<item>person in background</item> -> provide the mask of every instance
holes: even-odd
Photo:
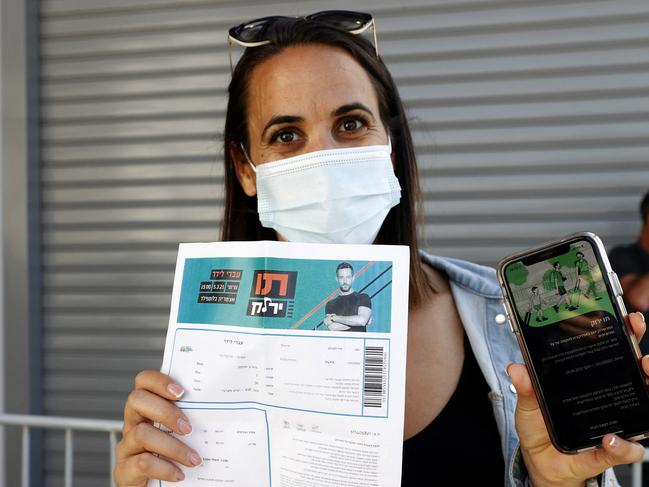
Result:
[[[649,190],[643,198],[640,204],[640,212],[642,220],[642,228],[638,239],[635,243],[624,246],[618,246],[612,249],[609,255],[611,266],[618,276],[624,293],[624,301],[629,311],[639,311],[644,314],[645,319],[649,319]],[[649,353],[649,339],[645,338],[639,345],[644,354]]]

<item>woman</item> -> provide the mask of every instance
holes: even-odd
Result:
[[[579,455],[562,455],[551,444],[524,365],[510,363],[521,360],[515,340],[502,319],[503,307],[493,270],[465,262],[426,255],[418,251],[416,225],[421,217],[421,198],[411,135],[396,86],[374,47],[343,20],[348,16],[367,27],[369,20],[359,13],[323,13],[300,19],[272,18],[246,24],[230,31],[234,40],[248,46],[232,75],[225,129],[226,197],[223,240],[285,239],[300,241],[324,241],[336,234],[335,242],[406,244],[411,248],[410,300],[403,472],[402,485],[429,483],[435,485],[493,485],[580,486],[603,472],[606,485],[617,485],[609,467],[640,460],[643,447],[608,434],[603,439],[603,449]],[[192,425],[172,401],[182,396],[183,387],[156,370],[139,373],[124,412],[124,437],[118,446],[115,478],[119,487],[143,487],[149,478],[171,481],[184,479],[183,470],[155,453],[190,468],[201,463],[200,452],[193,452],[180,441],[152,427],[151,422],[160,422],[180,435],[189,434]],[[375,187],[373,174],[351,178],[330,159],[335,155],[356,154],[358,146],[387,146],[401,191],[401,202],[378,198],[369,209],[353,212],[364,191]],[[314,154],[327,160],[326,182],[304,178],[304,187],[282,186],[280,178],[268,187],[263,164]],[[284,206],[287,197],[308,199],[316,191],[324,201],[314,206],[338,208],[338,212],[309,219],[310,206],[299,201]],[[640,314],[629,317],[635,334],[640,338],[645,328]],[[267,216],[274,210],[299,216],[283,220]],[[649,373],[649,358],[643,357],[643,369]]]

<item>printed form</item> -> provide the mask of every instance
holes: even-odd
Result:
[[[400,484],[403,435],[409,268],[409,248],[404,246],[358,245],[326,245],[263,241],[180,244],[162,369],[187,390],[178,403],[194,427],[190,436],[178,437],[204,457],[202,466],[183,469],[187,478],[181,482],[149,481],[149,487],[171,486],[292,487],[393,487]]]

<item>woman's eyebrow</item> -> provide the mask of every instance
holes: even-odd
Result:
[[[262,139],[263,139],[267,131],[274,125],[289,123],[303,122],[304,118],[300,116],[290,115],[277,115],[272,117],[268,123],[267,123],[262,132]]]
[[[374,119],[374,115],[368,107],[363,104],[358,102],[353,103],[347,104],[341,106],[335,110],[331,112],[331,117],[336,117],[347,113],[356,110],[361,110],[367,112]]]

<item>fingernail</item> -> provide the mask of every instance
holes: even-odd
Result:
[[[192,432],[192,428],[190,424],[189,421],[182,417],[178,419],[177,424],[179,430],[182,434],[186,435]]]
[[[645,317],[643,313],[639,312],[638,312],[644,324],[646,322],[645,319]]]
[[[202,464],[203,462],[202,458],[196,453],[195,452],[191,452],[188,456],[189,462],[194,466],[198,466]]]
[[[619,445],[619,441],[617,437],[614,434],[609,441],[608,443],[609,447],[614,448],[615,448]]]
[[[178,470],[176,474],[176,479],[180,481],[184,480],[185,479],[185,475],[182,471]]]
[[[511,364],[512,363],[508,363],[505,368],[505,372],[507,376],[511,378],[510,374],[509,373],[508,369]]]
[[[184,393],[185,391],[180,385],[173,383],[167,386],[167,391],[177,399],[179,399]]]

